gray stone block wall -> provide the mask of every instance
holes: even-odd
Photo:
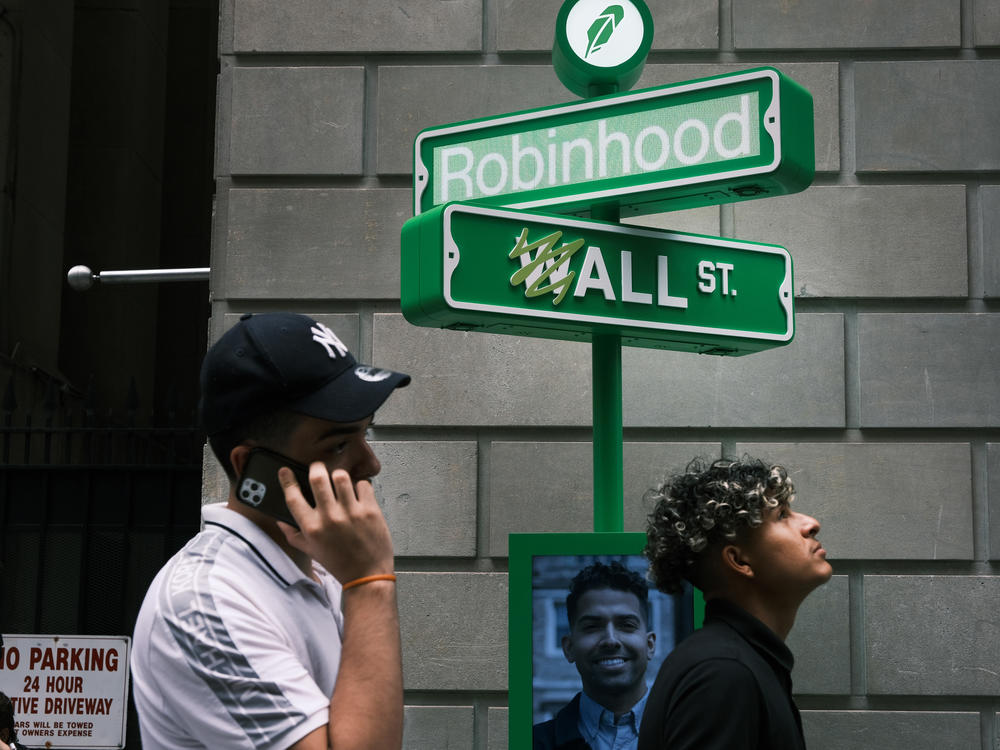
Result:
[[[960,43],[961,21],[959,0],[913,0],[903,3],[892,0],[844,0],[834,3],[810,0],[792,6],[783,0],[758,0],[754,2],[737,2],[732,2],[734,47],[739,50],[776,49],[885,48],[899,49],[918,48],[958,47]]]
[[[481,573],[441,572],[422,573],[412,572],[399,575],[398,592],[402,636],[404,688],[408,690],[435,691],[501,691],[507,689],[507,576],[498,572]]]
[[[984,313],[867,313],[858,315],[858,353],[860,376],[860,422],[863,427],[997,427],[1000,420],[1000,314]]]
[[[982,233],[981,238],[983,250],[984,278],[984,295],[988,298],[1000,298],[1000,184],[981,187],[981,208],[982,220],[981,229]]]
[[[398,235],[403,223],[411,213],[409,191],[395,188],[364,190],[309,188],[235,188],[228,195],[227,251],[223,284],[231,298],[263,300],[280,299],[399,299]]]
[[[679,0],[666,9],[650,2],[656,21],[652,55],[637,86],[656,86],[765,65],[777,67],[813,93],[817,178],[807,191],[791,196],[643,217],[636,224],[778,244],[790,250],[795,268],[796,336],[788,347],[733,359],[638,349],[623,350],[625,530],[641,531],[650,508],[642,494],[692,458],[751,453],[787,465],[798,488],[796,508],[817,517],[836,575],[805,602],[788,642],[797,656],[794,682],[810,749],[1000,750],[1000,346],[1000,6],[993,0]],[[352,4],[322,0],[220,0],[220,56],[211,330],[214,339],[242,312],[290,309],[320,316],[366,361],[412,373],[415,380],[380,409],[373,437],[384,467],[375,484],[397,548],[406,699],[404,748],[508,749],[508,680],[508,533],[524,531],[588,531],[593,528],[591,348],[586,344],[412,327],[399,312],[399,231],[412,212],[413,139],[422,128],[570,101],[548,59],[559,0],[422,0]],[[206,452],[205,499],[223,498],[226,479]]]
[[[1000,576],[904,575],[873,575],[865,577],[864,592],[868,689],[871,694],[997,696],[1000,692],[1000,637],[1000,613],[996,606],[1000,592]]]
[[[376,313],[373,322],[374,354],[379,365],[408,372],[414,379],[405,398],[392,399],[379,411],[379,421],[385,425],[520,426],[568,426],[585,427],[590,424],[591,401],[589,347],[581,343],[503,336],[485,336],[472,333],[412,327],[399,313]]]
[[[361,6],[350,3],[332,3],[325,0],[287,0],[278,4],[265,0],[235,0],[232,25],[233,48],[236,53],[339,52],[369,53],[374,52],[477,52],[481,50],[482,4],[479,0],[410,0],[405,5],[387,0],[370,0]]]
[[[1000,169],[1000,144],[991,134],[1000,112],[1000,102],[994,94],[1000,85],[1000,60],[952,60],[948,61],[862,62],[855,67],[856,155],[858,172],[994,172]],[[900,102],[908,102],[909,106],[900,107]],[[915,111],[913,117],[902,113]]]
[[[258,174],[293,174],[360,175],[362,171],[362,145],[364,104],[364,70],[358,67],[261,67],[234,69],[232,81],[233,88],[232,133],[230,144],[230,170],[233,175]]]
[[[506,708],[498,707],[490,707],[488,710],[488,738],[486,746],[487,750],[507,750],[509,746],[508,741],[508,713]]]
[[[474,723],[475,715],[473,706],[420,706],[407,706],[404,711],[403,744],[404,750],[437,750],[450,747],[472,747],[474,742]]]
[[[548,442],[504,441],[490,445],[489,532],[487,554],[492,557],[504,557],[508,554],[507,541],[509,533],[544,532],[588,532],[594,529],[593,504],[593,450],[591,442],[556,443]],[[643,501],[643,494],[656,486],[669,474],[682,468],[694,455],[712,459],[719,457],[719,445],[715,443],[628,443],[623,448],[625,482],[624,495],[629,499],[625,507],[624,527],[626,531],[645,531],[646,517],[652,510],[652,504]]]
[[[968,269],[966,191],[964,185],[881,185],[873,186],[818,186],[791,196],[736,204],[734,234],[741,239],[760,241],[779,236],[793,257],[796,295],[800,298],[814,297],[851,298],[965,297],[968,292]],[[870,210],[874,204],[881,208],[877,213]]]
[[[393,547],[398,557],[475,557],[477,549],[476,508],[477,468],[477,444],[473,441],[371,441],[384,469],[374,480],[374,486],[393,535]]]
[[[990,443],[986,446],[987,452],[986,485],[988,493],[988,512],[991,519],[1000,518],[1000,443]],[[1000,560],[1000,529],[997,528],[997,524],[993,523],[990,527],[990,536],[989,540],[991,560]]]
[[[974,0],[974,42],[977,47],[1000,46],[1000,6],[991,0]]]
[[[947,711],[869,711],[843,710],[824,712],[807,710],[802,712],[804,730],[809,750],[857,750],[861,748],[879,748],[883,750],[964,750],[981,746],[980,716],[973,712]]]
[[[832,558],[847,560],[974,560],[974,511],[971,452],[969,443],[879,443],[737,444],[736,453],[748,453],[786,466],[796,489],[795,509],[815,517],[821,524],[820,537]]]
[[[832,579],[812,594],[800,608],[794,629],[786,642],[795,655],[794,692],[803,695],[838,695],[849,694],[851,690],[852,669],[850,647],[850,604],[848,575],[835,575]]]
[[[629,427],[742,427],[746,428],[805,427],[845,427],[844,340],[844,320],[840,313],[797,314],[795,340],[785,347],[744,357],[724,358],[691,355],[647,349],[626,349],[623,353],[624,420]]]

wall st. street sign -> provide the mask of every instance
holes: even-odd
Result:
[[[588,212],[593,204],[619,205],[623,217],[792,193],[808,187],[814,175],[813,99],[806,89],[771,67],[758,69],[495,117],[425,129],[416,138],[414,148],[414,215],[450,201],[470,201],[522,209],[574,213]]]
[[[407,221],[402,232],[402,311],[409,322],[426,326],[586,341],[599,332],[620,333],[624,345],[736,356],[789,343],[794,333],[791,256],[778,246],[477,205],[448,204]]]

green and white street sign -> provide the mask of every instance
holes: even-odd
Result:
[[[643,0],[565,0],[557,16],[552,62],[557,76],[570,91],[582,97],[629,90],[638,80],[652,43],[653,25],[651,13]]]
[[[445,202],[466,201],[530,210],[542,209],[561,213],[586,213],[595,204],[619,206],[623,217],[793,193],[807,188],[814,175],[813,105],[810,92],[772,67],[757,69],[544,108],[425,129],[416,138],[414,148],[414,214],[419,214]]]
[[[478,205],[449,204],[408,220],[402,230],[402,312],[415,325],[562,339],[590,341],[598,333],[620,334],[622,345],[738,356],[789,343],[794,333],[792,264],[788,252],[779,246],[634,227],[558,215],[547,215]]]

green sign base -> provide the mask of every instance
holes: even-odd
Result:
[[[566,216],[540,214],[476,205],[450,203],[407,221],[402,232],[402,312],[415,325],[590,342],[600,335],[620,335],[622,345],[725,355],[741,355],[790,343],[794,333],[792,264],[788,252],[780,246],[626,226]]]

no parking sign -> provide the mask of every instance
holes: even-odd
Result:
[[[12,699],[17,734],[25,744],[34,747],[77,748],[119,748],[124,747],[128,692],[129,637],[96,636],[5,635],[0,668],[0,689]]]

